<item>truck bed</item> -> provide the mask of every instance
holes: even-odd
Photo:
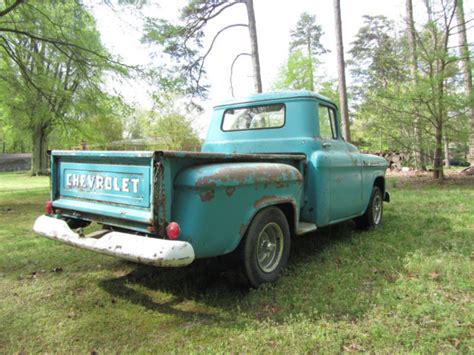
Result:
[[[64,217],[98,222],[113,227],[144,233],[160,230],[160,225],[165,225],[170,216],[174,180],[181,170],[191,166],[230,162],[284,162],[296,165],[307,157],[301,154],[235,154],[170,151],[65,151],[55,150],[51,152],[52,166],[52,200],[53,208]]]

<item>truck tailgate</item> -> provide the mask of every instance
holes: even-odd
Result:
[[[153,214],[153,188],[154,152],[114,152],[70,151],[52,151],[52,194],[53,208],[61,210],[61,214],[86,219],[92,219],[123,227],[144,224],[141,229],[145,229]]]

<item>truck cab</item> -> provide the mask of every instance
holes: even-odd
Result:
[[[49,213],[36,221],[34,229],[38,234],[73,245],[134,261],[161,266],[184,266],[196,259],[231,254],[239,255],[243,271],[252,286],[257,287],[263,283],[275,281],[287,262],[292,236],[307,233],[322,227],[354,218],[360,227],[374,227],[381,223],[384,201],[390,200],[385,185],[386,160],[379,157],[360,153],[357,148],[342,139],[338,107],[327,98],[307,91],[262,94],[224,102],[214,108],[207,137],[200,152],[82,152],[52,151],[52,190]],[[100,223],[104,228],[103,234],[84,236],[76,228],[93,221]]]
[[[344,141],[341,133],[339,112],[335,104],[327,98],[311,92],[299,91],[293,92],[263,94],[244,99],[231,100],[215,107],[207,138],[202,148],[203,152],[250,153],[276,153],[301,154],[305,155],[304,194],[301,207],[301,220],[311,222],[321,227],[358,216],[366,209],[371,191],[369,187],[376,183],[385,193],[384,176],[386,165],[385,160],[371,155],[361,154],[355,146]],[[248,125],[241,122],[233,125],[230,122],[234,117],[245,115],[254,117]]]

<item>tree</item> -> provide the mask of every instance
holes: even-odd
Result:
[[[417,80],[413,81],[413,65],[404,58],[411,58],[413,53],[407,36],[398,37],[398,31],[392,31],[393,25],[382,17],[366,17],[366,23],[359,31],[351,51],[355,77],[358,81],[358,117],[364,119],[368,128],[378,135],[388,137],[391,147],[401,147],[407,150],[424,150],[432,161],[434,178],[443,178],[443,141],[447,138],[461,142],[465,141],[466,124],[464,118],[468,102],[458,94],[459,86],[457,62],[461,59],[450,48],[449,43],[455,27],[453,21],[455,6],[442,1],[425,2],[428,20],[419,30],[415,29],[417,68]],[[423,141],[421,147],[415,135],[415,123],[417,128],[423,131]]]
[[[291,31],[290,52],[297,50],[298,51],[306,50],[305,60],[308,67],[306,71],[309,78],[309,87],[305,87],[307,90],[314,91],[314,67],[316,63],[316,57],[327,52],[327,50],[320,42],[321,37],[323,34],[322,28],[316,22],[316,17],[305,12],[300,16],[295,29]],[[290,54],[289,63],[291,58],[293,54]],[[301,51],[297,54],[301,55]]]
[[[464,7],[463,0],[456,0],[456,13],[459,38],[459,46],[463,77],[464,91],[466,97],[467,97],[469,106],[467,112],[469,119],[470,136],[469,137],[469,156],[468,158],[471,164],[474,165],[474,100],[472,86],[472,71],[470,58],[470,54],[467,37],[466,27],[466,23],[464,15]]]
[[[0,12],[0,56],[1,77],[9,92],[3,104],[8,107],[10,117],[16,121],[16,125],[27,129],[31,137],[33,154],[32,163],[32,174],[37,175],[47,173],[49,160],[46,153],[48,148],[48,137],[57,126],[65,126],[79,114],[76,110],[73,116],[74,107],[80,102],[87,103],[88,107],[93,109],[102,93],[100,86],[102,72],[107,69],[119,72],[120,68],[111,62],[110,57],[103,48],[92,17],[84,10],[80,3],[55,1],[32,5],[28,2],[17,1]]]
[[[290,53],[287,63],[281,66],[278,74],[273,86],[273,90],[310,90],[312,88],[322,95],[327,97],[335,102],[337,101],[339,97],[337,89],[337,81],[327,77],[327,75],[323,75],[312,77],[310,73],[310,67],[309,63],[311,60],[299,49]]]
[[[400,104],[401,89],[409,79],[409,74],[404,66],[402,59],[405,55],[403,49],[403,44],[393,22],[389,20],[384,16],[364,16],[364,24],[359,30],[349,52],[352,58],[348,62],[354,81],[351,88],[351,92],[354,97],[356,111],[355,115],[357,124],[354,125],[352,133],[356,134],[359,142],[365,149],[374,150],[381,150],[388,147],[396,149],[409,147],[412,141],[410,134],[413,124],[411,119],[397,111]]]
[[[163,19],[149,18],[146,25],[146,33],[143,40],[149,43],[157,43],[163,46],[164,52],[172,58],[178,67],[171,74],[176,80],[177,76],[183,85],[183,93],[194,96],[205,96],[208,87],[202,83],[202,78],[205,73],[205,63],[206,59],[212,51],[217,40],[224,32],[236,28],[249,28],[250,53],[240,53],[236,55],[233,63],[244,54],[252,56],[252,67],[254,75],[255,92],[262,92],[262,88],[255,16],[253,5],[253,0],[191,0],[181,11],[181,23],[175,24]],[[229,24],[220,29],[213,37],[208,47],[203,51],[205,35],[204,30],[208,23],[228,9],[243,3],[247,10],[247,23],[235,23]]]
[[[443,130],[450,119],[449,112],[450,105],[454,98],[449,96],[447,88],[448,81],[454,74],[452,66],[458,59],[449,52],[449,39],[452,33],[454,26],[453,20],[455,15],[456,6],[452,4],[451,6],[443,2],[437,7],[427,2],[425,3],[429,20],[425,27],[424,31],[421,35],[421,39],[418,43],[421,49],[420,55],[425,64],[422,69],[425,74],[425,82],[422,83],[420,99],[422,101],[429,112],[430,121],[434,129],[434,137],[435,141],[433,165],[433,177],[441,179],[444,177],[442,161],[443,157]],[[427,93],[426,89],[427,84],[429,89]]]
[[[407,31],[408,43],[410,54],[410,68],[411,78],[415,86],[417,85],[418,75],[417,64],[418,66],[416,43],[416,34],[414,21],[412,0],[406,0],[406,13]],[[422,131],[420,127],[420,119],[417,106],[413,107],[415,120],[414,125],[415,147],[414,151],[415,161],[415,167],[422,170],[426,170],[424,153],[422,141]]]
[[[312,70],[312,59],[304,54],[300,49],[290,52],[287,62],[280,69],[274,87],[277,90],[307,90],[314,91],[314,78]]]
[[[122,142],[124,147],[130,147],[130,142],[141,149],[165,150],[183,150],[192,151],[199,150],[201,142],[197,133],[192,126],[192,121],[183,114],[173,108],[162,112],[143,110],[137,110],[127,121],[127,140]]]
[[[164,149],[193,151],[198,149],[201,143],[199,137],[192,127],[192,122],[184,116],[178,113],[174,113],[159,117],[157,121],[152,125],[151,136],[156,139],[161,138]]]
[[[260,69],[260,65],[258,45],[256,25],[255,15],[253,3],[253,0],[242,0],[246,5],[248,17],[248,25],[250,40],[251,53],[253,74],[254,74],[254,89],[256,93],[262,93],[262,85]]]
[[[345,139],[349,142],[351,141],[350,132],[350,124],[348,114],[347,92],[345,74],[345,69],[344,52],[343,45],[342,26],[340,4],[340,0],[334,0],[333,3],[334,7],[335,25],[336,38],[337,58],[338,73],[339,87],[339,96],[340,108],[342,120],[342,127]]]

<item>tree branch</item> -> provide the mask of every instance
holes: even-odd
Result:
[[[219,35],[228,29],[236,27],[248,27],[248,25],[246,24],[234,24],[226,26],[217,32],[212,41],[208,49],[205,54],[191,65],[191,67],[193,67],[200,62],[201,62],[199,69],[198,76],[196,83],[198,85],[200,81],[203,69],[204,63],[207,57],[212,50],[213,47]]]
[[[86,52],[104,60],[108,62],[132,69],[134,69],[134,66],[127,65],[111,59],[109,57],[92,50],[73,43],[55,39],[37,36],[37,35],[24,31],[10,28],[6,28],[0,27],[0,32],[7,32],[25,36],[32,39],[43,42],[52,44],[56,46],[58,45],[77,49]]]
[[[239,57],[244,56],[251,56],[251,54],[249,53],[239,53],[234,59],[232,62],[230,70],[230,86],[232,97],[234,97],[233,83],[232,81],[233,75],[233,71],[234,65],[239,58]]]
[[[12,5],[8,7],[1,11],[0,12],[0,17],[2,17],[6,15],[12,11],[17,7],[23,3],[24,3],[25,0],[16,0]]]

